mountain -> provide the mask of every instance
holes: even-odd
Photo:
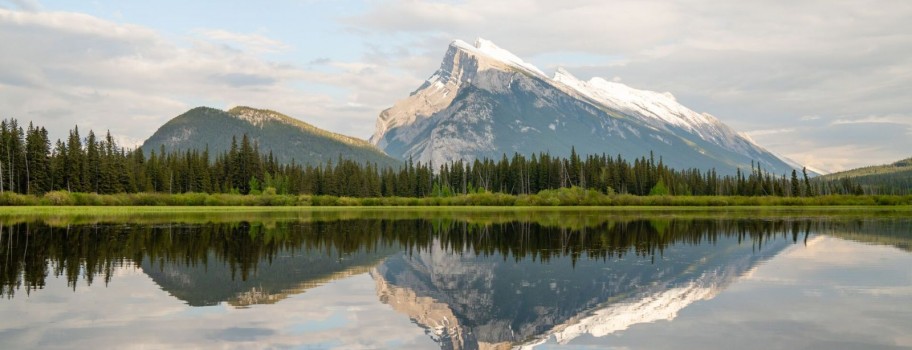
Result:
[[[909,176],[912,172],[912,158],[908,158],[890,164],[870,166],[853,169],[829,174],[819,177],[822,179],[828,179],[833,180],[845,178],[859,178],[886,175],[890,175]]]
[[[912,158],[908,158],[889,164],[863,167],[821,176],[815,180],[827,182],[828,181],[837,182],[844,179],[849,179],[853,182],[861,185],[866,193],[883,194],[908,194],[912,193]]]
[[[196,107],[174,118],[163,125],[148,139],[143,143],[142,148],[147,152],[159,150],[162,145],[166,151],[195,149],[202,150],[208,147],[213,157],[230,149],[233,135],[240,142],[243,135],[247,134],[250,139],[258,143],[261,152],[272,152],[279,162],[287,164],[293,160],[298,164],[316,165],[329,161],[335,161],[340,157],[361,162],[370,162],[385,166],[398,166],[399,162],[363,140],[326,131],[301,121],[273,111],[243,107],[236,107],[226,111],[205,107]]]
[[[553,155],[568,156],[573,148],[580,154],[619,154],[626,158],[649,156],[651,152],[675,168],[713,168],[722,173],[734,173],[737,168],[750,169],[753,160],[759,162],[764,170],[779,174],[789,172],[795,167],[724,124],[712,115],[695,112],[678,103],[673,95],[636,89],[600,78],[583,81],[561,68],[550,78],[542,71],[489,41],[479,38],[473,45],[458,40],[451,43],[438,70],[414,92],[379,115],[371,142],[394,157],[438,164],[462,159],[468,161],[481,157],[500,158],[503,154],[548,152]]]

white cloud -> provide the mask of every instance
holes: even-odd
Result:
[[[410,90],[414,78],[397,73],[396,69],[353,62],[334,62],[331,71],[285,62],[270,61],[262,55],[288,49],[290,45],[259,34],[240,34],[222,30],[199,29],[187,37],[169,39],[146,27],[111,22],[84,14],[57,12],[28,12],[0,9],[0,66],[5,67],[0,73],[0,118],[16,118],[23,122],[33,121],[48,128],[53,138],[64,137],[67,130],[78,124],[83,133],[91,128],[100,133],[108,129],[120,140],[133,144],[146,138],[166,121],[197,105],[225,108],[234,105],[247,105],[280,111],[320,127],[365,138],[371,134],[375,118],[391,93],[404,94]],[[344,91],[336,96],[330,92],[337,90]]]
[[[833,125],[862,124],[891,124],[904,125],[912,127],[912,116],[898,115],[888,115],[884,116],[878,115],[870,115],[859,118],[841,118],[832,122]]]
[[[755,130],[746,132],[746,134],[752,137],[771,135],[786,133],[793,133],[797,130],[793,128],[783,128],[781,129],[771,129]]]
[[[210,40],[232,43],[240,46],[246,51],[254,53],[259,53],[278,52],[287,50],[291,47],[283,42],[258,34],[241,34],[219,29],[199,29],[194,32]]]

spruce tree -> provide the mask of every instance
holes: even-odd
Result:
[[[801,193],[799,181],[797,176],[797,172],[794,168],[791,173],[790,185],[791,191],[791,196],[796,197],[800,197]]]
[[[64,162],[65,170],[64,178],[63,182],[65,183],[67,191],[76,192],[81,192],[85,191],[84,183],[84,173],[83,168],[85,162],[83,158],[85,157],[81,139],[79,135],[78,125],[69,133],[66,146],[67,151],[65,155],[66,159]]]
[[[805,188],[805,196],[810,197],[814,196],[815,195],[812,191],[812,190],[807,172],[806,167],[803,167],[803,173]]]

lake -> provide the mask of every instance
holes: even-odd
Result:
[[[493,349],[771,349],[885,349],[912,348],[912,218],[907,211],[718,210],[445,210],[308,210],[273,213],[235,212],[116,215],[0,215],[0,349],[102,348]]]

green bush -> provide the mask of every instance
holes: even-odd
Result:
[[[38,201],[35,196],[25,195],[9,192],[5,192],[2,194],[0,194],[0,205],[16,206],[33,205],[37,205]]]

